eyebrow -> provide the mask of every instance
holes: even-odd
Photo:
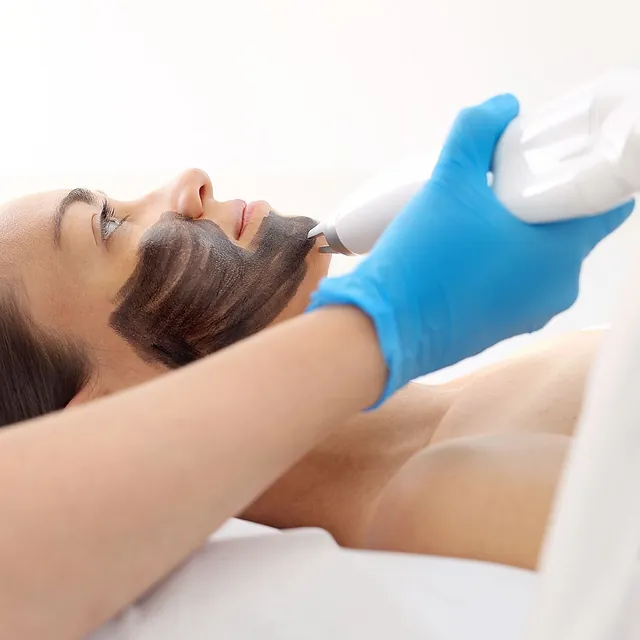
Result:
[[[72,205],[80,202],[91,205],[95,205],[97,200],[94,194],[89,190],[81,188],[72,189],[66,196],[64,196],[57,206],[54,215],[54,225],[53,232],[54,246],[60,247],[62,225],[64,217],[67,212],[68,208]]]

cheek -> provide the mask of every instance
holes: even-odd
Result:
[[[94,298],[108,303],[112,311],[119,293],[135,269],[137,262],[137,252],[129,248],[128,243],[114,243],[114,249],[107,254],[103,254],[98,261],[94,262],[93,269],[86,276],[86,285],[89,290],[89,294]]]
[[[119,291],[128,278],[134,266],[135,258],[130,261],[124,256],[101,256],[101,260],[95,260],[83,271],[67,279],[69,286],[62,297],[65,301],[63,319],[65,325],[71,328],[98,349],[113,348],[113,338],[116,334],[109,326],[109,319],[115,307],[115,301]]]

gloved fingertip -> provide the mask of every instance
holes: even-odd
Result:
[[[502,94],[489,99],[477,108],[480,115],[480,124],[475,131],[476,156],[477,166],[486,171],[491,169],[496,145],[507,127],[518,114],[519,110],[519,102],[513,94]]]
[[[490,109],[500,116],[504,118],[512,119],[519,114],[520,106],[519,102],[515,95],[508,93],[504,93],[495,96],[484,102],[481,106]]]

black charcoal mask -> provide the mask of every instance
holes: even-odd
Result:
[[[272,213],[263,220],[249,248],[244,249],[233,244],[217,225],[209,220],[192,220],[168,211],[143,235],[138,250],[138,263],[131,276],[119,292],[116,301],[117,306],[110,318],[110,325],[132,345],[143,359],[161,363],[168,367],[177,368],[230,345],[263,329],[276,318],[295,294],[306,273],[305,258],[314,245],[314,240],[307,239],[307,234],[316,223],[307,217],[286,218]]]

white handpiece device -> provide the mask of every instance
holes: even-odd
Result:
[[[511,213],[528,223],[542,223],[600,214],[631,199],[640,189],[640,70],[622,70],[609,73],[596,81],[528,114],[521,114],[510,123],[497,145],[493,161],[493,188],[498,198]],[[344,208],[318,225],[309,234],[309,238],[324,234],[328,246],[321,247],[319,251],[349,255],[368,253],[391,221],[428,180],[426,175],[423,179],[410,181],[351,207]]]

